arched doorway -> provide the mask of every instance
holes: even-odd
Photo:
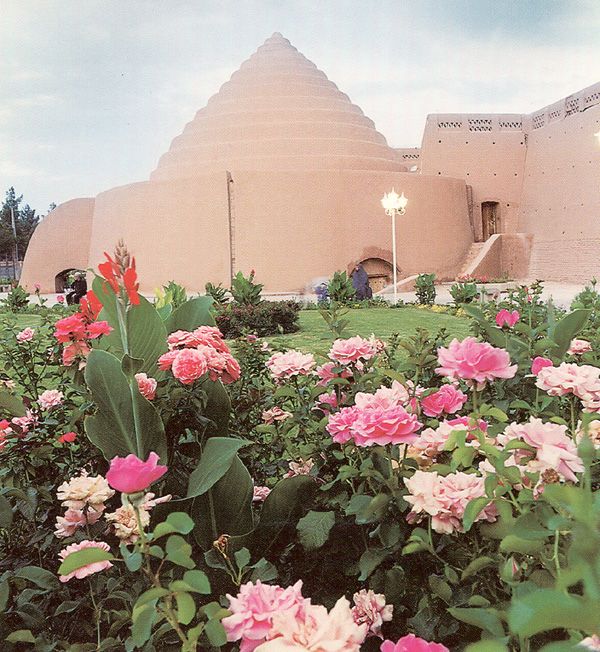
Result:
[[[483,241],[486,241],[490,237],[500,231],[499,214],[499,203],[494,201],[487,201],[481,203],[482,229]]]
[[[55,293],[63,293],[71,285],[73,281],[73,277],[76,272],[81,272],[85,274],[85,272],[76,268],[70,268],[62,271],[58,273],[55,277]]]
[[[387,261],[380,258],[373,257],[360,261],[368,275],[371,288],[374,294],[385,288],[392,283],[393,273],[393,266]]]

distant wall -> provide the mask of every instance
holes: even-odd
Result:
[[[427,117],[420,154],[421,174],[461,178],[472,190],[470,213],[475,240],[482,240],[481,203],[487,201],[498,202],[498,232],[513,232],[517,230],[517,217],[523,179],[526,151],[526,140],[523,131],[523,116],[519,114],[435,114]]]
[[[86,269],[88,265],[88,257],[94,207],[94,198],[77,198],[61,204],[42,220],[35,230],[28,247],[20,281],[20,285],[33,292],[34,285],[39,282],[42,293],[55,293],[55,276],[66,269]]]

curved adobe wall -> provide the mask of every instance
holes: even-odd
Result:
[[[95,200],[91,198],[79,198],[65,202],[52,211],[36,228],[30,242],[25,259],[20,282],[22,286],[32,292],[35,283],[40,283],[42,293],[55,293],[55,276],[66,269],[86,269],[88,265],[88,255]]]
[[[517,216],[523,180],[524,168],[527,147],[523,126],[523,116],[516,114],[498,115],[460,114],[436,115],[427,116],[421,149],[420,162],[422,174],[457,177],[465,180],[466,184],[472,187],[473,208],[472,213],[474,237],[482,240],[481,203],[487,201],[499,202],[499,232],[515,232],[517,228]]]

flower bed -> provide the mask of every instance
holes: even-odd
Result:
[[[600,345],[590,308],[562,314],[540,302],[541,288],[519,289],[502,302],[467,305],[473,336],[450,339],[444,330],[381,341],[375,336],[338,339],[318,353],[273,349],[255,333],[242,336],[230,347],[214,323],[208,296],[156,308],[139,295],[134,260],[122,245],[103,265],[78,313],[45,310],[36,328],[13,329],[7,321],[0,337],[2,354],[0,444],[0,639],[5,650],[214,650],[322,652],[449,650],[496,651],[598,649],[600,628],[600,513],[597,495],[600,436]]]

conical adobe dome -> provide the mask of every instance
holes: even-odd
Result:
[[[162,156],[150,179],[157,180],[187,178],[217,170],[309,170],[342,169],[401,171],[405,169],[394,150],[388,146],[385,139],[374,127],[374,123],[311,62],[300,53],[280,33],[275,33],[243,64],[186,126],[182,134],[174,139],[168,152]]]

